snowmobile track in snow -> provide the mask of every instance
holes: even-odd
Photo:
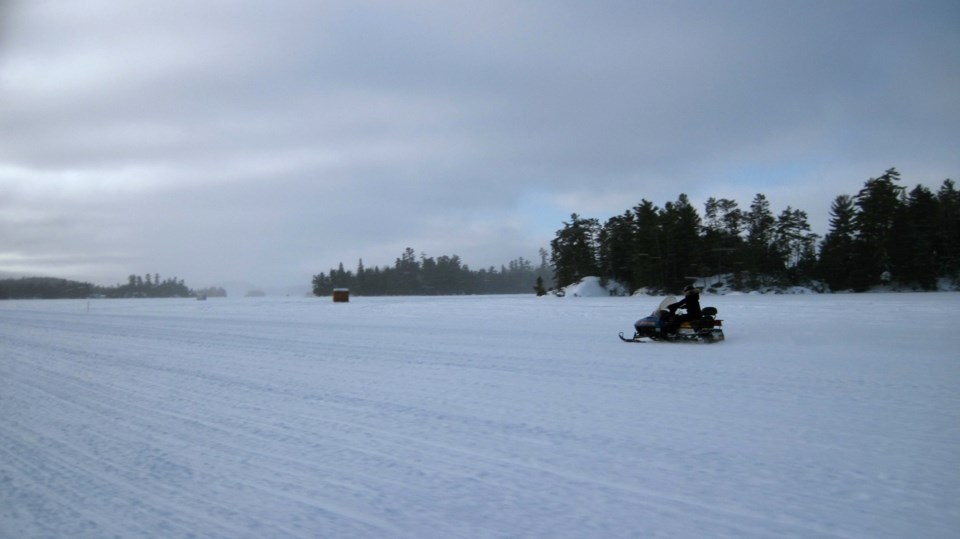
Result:
[[[86,301],[0,301],[0,537],[400,537],[627,537],[646,536],[753,537],[952,537],[960,526],[960,477],[960,365],[953,359],[960,337],[951,327],[957,294],[893,294],[798,297],[711,297],[731,322],[727,344],[705,352],[687,347],[651,346],[640,355],[608,338],[611,329],[636,319],[648,307],[642,298],[536,298],[532,296],[448,298],[353,298],[348,306],[315,299],[112,300]],[[903,319],[931,321],[905,327]]]

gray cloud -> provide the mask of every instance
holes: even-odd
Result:
[[[756,192],[765,192],[776,207],[799,206],[822,228],[833,196],[856,191],[865,179],[897,165],[908,182],[935,185],[957,171],[958,88],[960,84],[960,9],[952,2],[592,2],[284,2],[101,2],[70,3],[13,2],[0,16],[0,268],[114,282],[133,272],[176,273],[198,287],[232,278],[274,284],[301,282],[339,262],[389,265],[406,245],[433,255],[458,254],[475,268],[537,255],[571,211],[606,219],[646,198],[660,204],[686,191],[695,202],[714,196],[734,197],[745,207]]]

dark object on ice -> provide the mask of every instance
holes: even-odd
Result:
[[[333,290],[333,302],[349,302],[349,289],[345,288],[337,288]]]
[[[660,304],[656,310],[648,316],[639,320],[634,324],[635,330],[633,338],[627,338],[620,332],[620,339],[629,342],[645,342],[646,340],[672,342],[693,342],[712,343],[724,340],[721,320],[716,319],[718,311],[715,307],[707,307],[700,309],[697,303],[698,317],[678,320],[678,316],[670,309],[679,303],[674,297],[667,297]]]

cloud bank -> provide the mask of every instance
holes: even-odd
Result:
[[[946,2],[519,2],[163,2],[93,0],[82,2],[12,2],[0,15],[0,271],[55,275],[111,284],[144,272],[178,275],[194,287],[238,279],[268,285],[308,283],[311,275],[338,264],[389,265],[407,245],[430,255],[457,254],[473,267],[498,266],[520,256],[534,260],[573,211],[605,220],[646,198],[660,205],[683,192],[700,204],[710,196],[736,198],[744,208],[761,191],[778,207],[803,208],[822,232],[833,197],[857,191],[866,179],[896,165],[908,183],[935,186],[960,171],[960,106],[956,89],[960,87],[960,5]]]

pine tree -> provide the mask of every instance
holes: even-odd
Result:
[[[351,285],[354,294],[363,295],[367,293],[366,289],[367,277],[365,268],[361,257],[358,261],[356,273],[354,281]]]
[[[534,290],[537,296],[540,297],[546,295],[547,292],[544,286],[544,281],[541,276],[537,276],[535,283]]]
[[[407,295],[416,295],[422,292],[420,284],[420,267],[413,249],[408,247],[401,256],[400,258],[396,259],[395,266],[397,277],[396,287],[397,293]]]
[[[775,251],[774,236],[776,221],[770,209],[770,205],[764,194],[757,194],[750,206],[750,211],[745,214],[744,219],[746,231],[745,260],[750,272],[751,285],[761,284],[756,279],[761,275],[770,275],[780,273],[784,266],[781,255]]]
[[[804,275],[808,275],[816,263],[815,245],[819,236],[812,233],[806,212],[793,209],[789,206],[778,216],[775,228],[774,250],[784,263],[786,282],[790,284],[799,284]]]
[[[898,217],[901,204],[900,198],[904,188],[896,183],[900,178],[900,174],[892,167],[883,175],[876,179],[870,178],[855,198],[855,203],[858,209],[856,222],[857,232],[857,263],[861,265],[864,281],[858,288],[879,284],[884,277],[892,273],[891,250],[893,246],[892,232],[895,221]],[[895,279],[900,277],[893,275]]]
[[[917,285],[926,290],[935,289],[938,275],[938,255],[936,241],[938,221],[938,203],[936,197],[929,189],[919,185],[909,193],[905,203],[901,204],[891,232],[892,238],[890,255],[892,270],[902,285]]]
[[[540,257],[540,264],[537,268],[536,272],[537,276],[541,278],[545,281],[553,276],[553,270],[550,264],[549,259],[550,253],[545,248],[541,248],[537,251]]]
[[[723,274],[725,270],[729,271],[738,263],[737,256],[738,252],[742,250],[743,242],[741,236],[743,225],[744,216],[736,201],[728,199],[718,199],[710,197],[705,205],[705,223],[703,231],[704,254],[708,256],[707,262],[716,264],[713,268],[713,272],[717,274]]]
[[[313,276],[312,283],[312,290],[314,295],[319,296],[327,296],[331,294],[333,289],[334,288],[330,279],[325,273],[322,272]]]
[[[599,256],[600,272],[603,279],[609,278],[631,287],[635,281],[633,257],[633,251],[635,243],[634,235],[636,230],[636,223],[633,215],[629,210],[623,214],[610,218],[601,229],[599,235]]]
[[[960,270],[960,194],[952,180],[946,179],[941,186],[937,194],[938,209],[935,244],[941,266],[938,271],[939,275],[956,277]]]
[[[660,209],[648,200],[644,199],[633,210],[635,224],[634,245],[632,252],[632,263],[634,267],[634,278],[631,286],[632,292],[642,287],[657,288],[665,287],[664,260],[664,252],[661,246],[661,240]]]
[[[668,289],[679,290],[685,285],[689,283],[687,276],[699,275],[702,271],[702,251],[699,233],[701,226],[701,221],[698,211],[690,204],[686,194],[681,194],[676,202],[667,203],[660,215],[660,222],[663,233],[667,280],[666,284]]]
[[[599,224],[596,219],[585,219],[574,213],[570,222],[564,222],[564,228],[558,231],[556,237],[551,242],[551,261],[555,269],[554,281],[557,287],[562,287],[579,282],[583,277],[598,275],[597,252],[597,239]]]
[[[830,229],[820,247],[819,274],[833,290],[847,290],[853,285],[851,274],[854,268],[854,247],[856,211],[852,197],[848,195],[838,195],[832,203],[830,213]]]

